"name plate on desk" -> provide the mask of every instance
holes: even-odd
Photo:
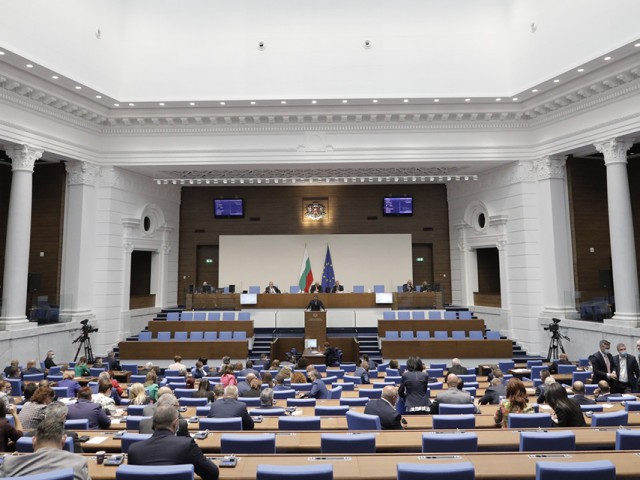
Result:
[[[530,454],[532,455],[528,455],[528,458],[534,459],[545,458],[572,458],[572,456],[568,454]]]
[[[320,456],[318,457],[308,457],[308,461],[350,461],[353,459],[350,457],[328,456]]]
[[[421,455],[423,456],[418,456],[418,460],[438,460],[445,459],[450,460],[454,459],[458,460],[463,458],[462,457],[458,455]]]

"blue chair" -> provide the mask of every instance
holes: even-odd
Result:
[[[126,419],[126,429],[129,430],[139,430],[140,422],[144,419],[150,419],[153,417],[149,416],[128,416]]]
[[[558,365],[558,374],[571,374],[576,371],[577,371],[577,365]]]
[[[442,415],[467,414],[474,414],[474,404],[443,404],[439,406],[438,413]]]
[[[278,418],[278,429],[281,430],[297,431],[316,430],[321,430],[321,418],[316,416],[301,416],[297,417],[289,416],[282,416]]]
[[[238,401],[245,403],[247,407],[260,407],[261,403],[259,397],[238,397]]]
[[[500,332],[498,331],[487,330],[485,334],[487,340],[500,340],[501,338]]]
[[[593,395],[598,388],[598,385],[596,384],[585,384],[585,393],[588,395]]]
[[[230,293],[229,287],[228,286],[224,286],[226,287],[223,287],[223,293],[227,294]]]
[[[233,417],[229,418],[200,418],[199,423],[199,429],[203,430],[222,431],[238,431],[242,430],[242,418],[238,417]]]
[[[442,319],[442,316],[440,311],[429,311],[428,314],[428,319],[431,320],[437,320]]]
[[[333,387],[330,391],[329,389],[330,399],[340,399],[341,397],[342,392],[343,388],[342,386],[336,386],[338,387]]]
[[[174,390],[174,394],[178,399],[187,398],[192,398],[192,396],[195,390],[191,389],[183,388],[177,388]]]
[[[446,331],[434,331],[434,336],[433,338],[437,340],[447,340],[448,338],[448,332]]]
[[[590,363],[588,358],[582,358],[578,360],[578,366],[581,367],[586,367],[590,366]]]
[[[261,293],[261,289],[260,286],[250,286],[249,289],[249,293],[252,294],[257,294]]]
[[[63,378],[63,376],[59,374],[57,375],[53,375],[49,374],[47,377],[47,381],[48,380],[51,382],[58,382],[62,380]]]
[[[34,451],[33,444],[33,437],[20,437],[16,442],[16,448],[17,452],[22,453],[31,453]],[[65,441],[63,449],[72,453],[74,452],[73,438],[69,436]],[[21,476],[17,478],[22,478]]]
[[[148,331],[141,331],[138,336],[138,341],[151,341],[152,339],[152,332]]]
[[[61,370],[62,370],[62,366],[58,365],[59,366],[54,366],[49,369],[48,376],[56,375],[60,374]]]
[[[217,339],[217,332],[213,331],[205,331],[204,334],[203,340],[206,341],[216,341]]]
[[[251,416],[281,416],[285,415],[285,408],[254,408],[248,411]]]
[[[231,311],[226,311],[222,313],[222,320],[225,321],[231,321],[235,320],[235,312]]]
[[[300,407],[315,407],[317,403],[315,398],[299,398],[301,399],[293,398],[288,398],[286,403],[287,407],[293,407],[291,406]]]
[[[483,340],[484,338],[483,333],[482,331],[478,331],[472,330],[470,331],[469,332],[469,339],[472,340]]]
[[[188,341],[188,332],[186,331],[176,331],[174,335],[174,340],[177,341]]]
[[[247,321],[251,320],[251,313],[249,312],[238,312],[238,314],[237,319],[240,321]]]
[[[458,378],[463,380],[465,385],[468,383],[477,381],[477,377],[476,377],[475,373],[473,374],[466,374],[458,375]]]
[[[393,376],[397,376],[400,375],[399,369],[387,368],[385,371],[385,375]]]
[[[468,311],[459,311],[458,314],[458,318],[461,319],[472,319],[472,312]]]
[[[149,439],[153,435],[151,434],[129,433],[125,433],[121,439],[121,453],[128,453],[128,450],[131,445],[138,442]]]
[[[273,391],[274,397],[274,399],[291,399],[295,398],[296,394],[296,390],[292,388],[292,389],[281,390],[277,390]]]
[[[118,467],[115,476],[116,480],[194,480],[194,467],[192,464],[170,465],[153,466],[143,465],[135,465],[123,464]]]
[[[98,382],[88,382],[88,385],[91,389],[93,394],[98,394],[99,392],[99,386]]]
[[[457,340],[462,340],[466,339],[466,333],[465,331],[455,330],[453,331],[452,332],[452,337],[450,338]]]
[[[9,379],[5,379],[10,382],[11,386],[11,396],[22,396],[22,380],[19,378],[7,378]]]
[[[38,382],[42,381],[44,378],[44,373],[37,373],[39,374],[35,374],[23,375],[23,379],[25,382],[29,381]]]
[[[289,293],[294,294],[300,293],[300,289],[299,285],[293,285],[289,287]]]
[[[321,453],[326,454],[338,454],[375,453],[375,434],[361,434],[357,435],[349,434],[331,434],[323,433],[321,436]]]
[[[208,312],[207,317],[208,320],[211,321],[219,321],[221,318],[220,312]]]
[[[315,406],[314,416],[345,416],[349,410],[349,406]]]
[[[348,430],[381,430],[380,416],[375,415],[370,415],[349,410],[346,415]]]
[[[472,462],[420,464],[406,463],[401,462],[397,464],[397,480],[439,480],[443,479],[458,480],[475,480],[475,471]]]
[[[531,369],[531,379],[538,379],[540,378],[540,374],[542,370],[548,369],[548,367],[546,366],[532,366]]]
[[[256,480],[333,480],[333,464],[324,464],[297,466],[269,465],[265,465],[261,464],[257,466]]]
[[[520,443],[519,452],[542,451],[560,451],[575,450],[575,434],[571,431],[551,431],[545,432],[529,431],[520,432]]]
[[[64,428],[68,430],[89,430],[89,419],[70,419],[65,421]]]
[[[244,331],[234,331],[233,334],[233,340],[246,340],[246,332]]]
[[[572,383],[574,383],[577,381],[585,382],[592,377],[592,372],[588,371],[581,372],[577,371],[573,371],[575,372],[572,372]]]
[[[421,340],[429,340],[430,338],[430,332],[428,331],[417,331],[416,334],[416,339]]]
[[[138,372],[138,366],[137,364],[133,364],[121,363],[121,367],[123,371],[129,371],[133,373],[131,374],[137,374]]]
[[[445,429],[471,429],[475,428],[475,416],[472,414],[461,414],[457,415],[433,415],[432,420],[432,427],[434,430]]]
[[[17,477],[12,477],[18,480],[74,480],[74,472],[73,468],[68,468],[62,469],[39,474],[21,476]]]
[[[230,331],[220,331],[219,334],[219,339],[223,341],[231,341],[233,338],[233,333]]]
[[[385,334],[385,339],[388,340],[398,340],[399,338],[398,331],[386,331]]]
[[[630,411],[640,411],[640,401],[628,401],[626,402],[625,403],[625,411],[629,412]]]
[[[211,405],[205,405],[207,406],[202,406],[196,407],[196,416],[201,417],[206,417],[209,415],[210,411]]]
[[[364,293],[364,286],[362,285],[354,285],[353,289],[353,293]]]
[[[410,312],[408,311],[399,311],[397,314],[397,318],[400,320],[410,320]]]
[[[346,373],[354,373],[356,369],[356,365],[354,364],[352,364],[344,363],[340,365],[340,368]]]
[[[616,472],[614,464],[609,459],[589,462],[548,462],[542,461],[536,462],[536,480],[616,480]]]
[[[59,397],[69,397],[69,393],[67,387],[51,387],[55,393],[56,396]]]
[[[589,405],[580,405],[582,412],[588,412],[586,411],[597,412],[603,412],[604,409],[602,404],[591,404]]]
[[[526,368],[530,369],[534,366],[542,366],[543,364],[542,360],[527,360],[526,364]]]
[[[412,318],[415,320],[424,320],[425,318],[425,312],[421,310],[419,311],[413,311],[412,314]]]
[[[179,321],[180,319],[180,312],[168,312],[166,317],[167,321]]]
[[[232,454],[276,454],[276,437],[274,433],[246,435],[242,434],[223,434],[220,438],[220,450],[223,455]]]
[[[128,405],[127,408],[127,415],[139,416],[143,416],[143,411],[146,405]]]
[[[340,405],[353,406],[365,406],[369,402],[369,398],[364,397],[362,398],[341,398],[340,401]]]
[[[445,311],[444,314],[444,319],[447,320],[453,320],[457,319],[457,312],[453,311]]]
[[[395,320],[396,316],[395,311],[384,311],[383,314],[383,320]]]
[[[209,402],[207,398],[205,397],[197,398],[181,397],[179,401],[180,405],[182,406],[191,407],[206,406]]]
[[[413,331],[401,331],[400,334],[400,339],[405,340],[413,340],[414,338],[414,336]]]
[[[618,412],[602,413],[594,413],[591,418],[591,427],[614,426],[628,426],[628,412],[624,411],[616,411]]]
[[[510,369],[514,369],[515,367],[515,362],[511,361],[503,361],[498,363],[498,366],[501,371],[506,374]]]
[[[447,364],[445,363],[430,363],[429,368],[434,368],[441,369],[443,370],[447,368]]]
[[[551,415],[548,413],[533,413],[531,414],[509,414],[508,419],[508,428],[549,428],[552,424]]]
[[[385,290],[384,285],[374,285],[374,293],[384,293]]]
[[[202,341],[203,339],[203,332],[201,331],[192,331],[190,334],[190,341]]]
[[[437,433],[422,433],[422,453],[465,452],[478,452],[478,438],[476,434],[471,432],[461,433]]]
[[[430,382],[428,385],[429,389],[432,390],[442,390],[444,385],[443,382]]]
[[[193,319],[195,321],[206,321],[207,317],[207,312],[194,312]]]
[[[192,311],[185,311],[181,312],[181,320],[184,321],[193,321],[194,316],[194,312]]]
[[[360,389],[359,392],[359,397],[362,398],[377,399],[381,398],[382,390],[384,389],[380,388],[374,388],[370,389]]]
[[[430,378],[443,377],[444,375],[444,369],[442,368],[429,368],[425,370],[427,374]]]
[[[615,450],[640,450],[640,430],[632,430],[616,429],[616,439]]]

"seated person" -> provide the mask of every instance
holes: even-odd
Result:
[[[448,374],[447,381],[448,389],[437,394],[435,399],[431,407],[431,412],[439,412],[439,405],[446,404],[470,404],[474,406],[474,413],[478,414],[481,413],[480,409],[473,404],[473,400],[469,392],[458,389],[459,381],[457,375],[453,374]]]
[[[240,396],[244,397],[247,392],[251,389],[251,382],[255,379],[257,378],[255,374],[251,373],[246,376],[244,381],[238,382],[237,386],[238,388],[239,396]]]
[[[398,391],[396,387],[388,385],[384,387],[380,399],[373,399],[369,400],[365,408],[364,413],[370,415],[377,415],[380,419],[381,427],[383,430],[392,429],[403,429],[403,426],[401,422],[401,416],[395,407],[398,397]]]
[[[209,402],[215,401],[214,392],[211,390],[210,383],[207,379],[202,379],[199,384],[198,389],[193,391],[195,392],[192,395],[193,398],[207,398]]]
[[[406,284],[403,285],[403,292],[412,292],[416,291],[416,290],[411,280],[409,279]]]
[[[102,371],[98,377],[98,381],[102,380],[106,380],[111,383],[113,388],[112,391],[111,396],[114,400],[116,405],[120,405],[121,401],[121,396],[124,392],[124,389],[120,385],[117,380],[113,379],[113,371]]]
[[[610,390],[610,384],[605,380],[600,380],[598,383],[598,388],[594,392],[594,396],[597,403],[607,402],[612,394]]]
[[[468,371],[466,367],[462,366],[460,361],[459,358],[453,358],[451,362],[452,364],[447,373],[447,375],[451,373],[458,375],[467,375]]]
[[[67,387],[67,397],[75,398],[81,386],[78,382],[74,380],[75,374],[74,370],[66,370],[63,374],[63,379],[57,383],[58,387]]]
[[[289,387],[285,385],[285,377],[283,374],[279,373],[274,377],[274,384],[275,382],[274,390],[276,391],[287,390],[291,389]],[[306,383],[306,378],[305,381]]]
[[[545,380],[543,385],[540,386],[540,393],[537,399],[537,403],[541,404],[546,402],[545,397],[545,393],[548,386],[556,382],[555,378],[553,376],[549,375]]]
[[[23,429],[18,415],[16,406],[8,404],[2,399],[0,399],[0,452],[8,452],[8,441],[16,442],[19,438],[23,436]],[[12,417],[14,421],[15,427],[9,422],[8,414]]]
[[[206,376],[207,375],[202,362],[198,360],[195,365],[191,370],[191,373],[195,380],[196,379],[200,379]]]
[[[109,351],[107,355],[106,362],[108,370],[113,371],[120,371],[121,369],[120,362],[115,358],[115,354],[113,351]]]
[[[168,366],[167,369],[170,370],[175,370],[179,371],[182,368],[187,368],[185,364],[181,363],[183,358],[179,355],[175,355],[174,358],[174,363]]]
[[[356,368],[353,375],[355,377],[359,377],[362,384],[370,384],[370,380],[368,371],[370,366],[366,360],[358,360],[356,364]]]
[[[535,391],[535,395],[538,396],[546,389],[545,381],[550,375],[550,370],[546,369],[544,369],[540,371],[540,377],[541,383],[537,386]]]
[[[76,377],[89,376],[90,376],[90,372],[88,367],[87,364],[87,358],[83,355],[76,364],[74,368]]]
[[[501,426],[504,428],[508,428],[508,415],[512,413],[535,413],[534,407],[529,402],[525,387],[523,383],[519,378],[514,377],[509,380],[507,387],[507,397],[500,402],[499,407],[494,416],[494,419],[496,426]]]
[[[68,406],[69,410],[67,416],[67,420],[86,419],[89,421],[89,429],[94,430],[103,429],[108,429],[111,424],[111,420],[100,405],[91,401],[92,395],[92,391],[90,387],[83,387],[78,391],[77,398],[77,403]]]
[[[554,424],[559,427],[587,427],[580,405],[573,399],[568,398],[565,388],[561,384],[555,383],[549,386],[545,395],[548,403],[555,412]]]
[[[44,373],[44,371],[36,367],[36,361],[32,359],[33,360],[28,360],[26,370],[23,370],[22,375],[24,379],[24,375],[26,375],[39,374]]]
[[[208,417],[213,418],[229,418],[238,417],[242,419],[242,430],[254,430],[254,422],[248,413],[246,403],[238,401],[238,388],[234,385],[229,385],[225,389],[223,398],[215,401],[211,406]]]
[[[272,388],[266,388],[260,393],[260,397],[261,403],[260,408],[281,408],[274,405],[274,394]]]
[[[63,425],[67,418],[68,408],[65,404],[59,401],[53,401],[45,408],[45,420],[54,419],[63,423]],[[68,437],[73,438],[74,449],[74,453],[83,453],[82,447],[78,433],[65,429],[64,433]],[[24,433],[26,437],[30,437],[35,436],[36,430],[32,430]]]
[[[337,293],[344,292],[344,286],[340,284],[340,282],[336,280],[335,284],[331,289],[331,293]]]
[[[593,399],[585,397],[586,391],[585,384],[581,381],[577,381],[573,383],[572,389],[574,393],[572,400],[573,400],[580,405],[591,405],[596,404],[596,401]],[[546,393],[545,396],[546,399]]]
[[[275,285],[274,287],[273,281],[270,281],[268,286],[265,289],[265,294],[272,294],[281,293],[281,292]]]
[[[421,285],[421,291],[424,292],[430,292],[432,291],[432,287],[425,279]]]
[[[11,360],[10,365],[6,366],[3,373],[5,378],[17,378],[11,374],[11,371],[12,367],[16,367],[14,368],[18,370],[19,373],[19,361],[14,359],[15,360]]]
[[[153,406],[155,408],[149,408],[152,406],[145,407],[145,410],[150,409],[146,412],[151,415],[144,414],[148,417],[153,417],[157,411],[159,409],[163,407],[170,407],[178,410],[179,406],[179,400],[171,393],[164,393]],[[152,418],[145,418],[141,420],[139,428],[139,433],[148,434],[155,432],[155,427]],[[178,422],[176,434],[178,436],[190,436],[188,429],[188,422],[181,417],[180,413],[178,413]]]
[[[316,281],[309,289],[309,293],[323,293],[323,291],[322,287],[320,283]]]
[[[244,397],[253,398],[259,398],[261,393],[261,389],[262,383],[260,379],[254,377],[252,381],[251,379],[250,385],[250,389],[243,394]]]
[[[92,367],[95,368],[105,368],[108,366],[104,364],[103,361],[102,357],[96,357]]]
[[[98,382],[98,394],[92,394],[92,402],[101,405],[105,412],[109,415],[114,415],[116,412],[116,407],[114,399],[111,396],[113,386],[109,380],[103,379]]]
[[[45,359],[44,362],[45,369],[48,371],[50,368],[56,366],[56,363],[54,362],[55,354],[53,350],[49,350]]]
[[[23,427],[28,430],[35,429],[44,418],[44,413],[47,405],[52,402],[55,396],[55,392],[51,388],[45,387],[38,387],[27,402],[23,406],[19,414],[20,421]]]
[[[266,369],[269,369],[270,365],[269,356],[267,353],[263,353],[260,355],[260,359],[255,361],[254,364],[258,366],[263,366],[265,370]]]
[[[506,397],[506,388],[501,382],[500,378],[494,377],[491,381],[489,387],[485,391],[484,395],[478,402],[480,405],[491,404],[499,405],[500,397]]]
[[[330,398],[330,394],[325,385],[320,375],[317,370],[313,369],[308,373],[310,382],[312,383],[311,389],[308,394],[302,396],[307,398],[326,399]]]
[[[571,365],[571,363],[568,358],[568,355],[565,353],[561,353],[559,359],[553,361],[552,365],[549,368],[550,373],[555,374],[559,373],[558,372],[558,365]]]

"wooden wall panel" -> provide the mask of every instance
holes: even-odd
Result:
[[[477,253],[478,283],[478,293],[500,293],[500,278],[499,253],[497,248],[478,248]]]
[[[411,233],[413,243],[433,245],[433,281],[442,284],[449,302],[451,297],[447,194],[445,185],[375,185],[328,186],[192,187],[182,187],[180,231],[179,277],[179,304],[184,302],[184,288],[197,280],[198,247],[205,245],[219,245],[219,235],[267,235],[271,234],[288,235],[311,234],[372,234]],[[389,195],[414,196],[414,215],[410,217],[383,217],[382,212],[383,198]],[[236,197],[245,199],[245,217],[241,219],[215,219],[213,215],[213,199],[218,198],[232,198]],[[326,222],[304,222],[302,212],[302,201],[309,198],[328,198],[329,218]],[[416,282],[420,283],[423,279],[417,277]]]

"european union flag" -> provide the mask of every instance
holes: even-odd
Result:
[[[322,288],[324,292],[330,291],[330,289],[334,286],[335,282],[335,275],[332,261],[329,247],[327,244],[327,249],[322,278]]]

